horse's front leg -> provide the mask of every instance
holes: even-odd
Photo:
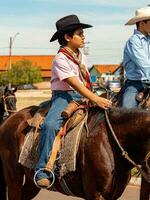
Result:
[[[30,200],[34,198],[39,192],[40,190],[35,184],[33,180],[33,175],[32,171],[31,174],[29,170],[24,168],[25,170],[25,183],[22,188],[21,196],[21,200]]]
[[[143,176],[142,175],[141,182],[140,196],[140,200],[150,200],[150,183],[148,181],[147,182]],[[146,155],[145,162],[143,162],[142,167],[142,168],[146,174],[149,179],[150,179],[150,157],[148,153],[147,156],[148,154],[148,158]]]
[[[127,185],[128,184],[131,177],[131,172],[129,171],[120,171],[120,173],[115,175],[114,173],[114,175],[111,189],[110,196],[112,200],[117,200],[123,193]]]
[[[82,179],[84,192],[85,196],[84,198],[87,200],[106,200],[102,195],[99,190],[99,187],[97,181],[101,179],[102,178],[98,176],[100,175],[94,173],[93,166],[91,166],[90,162],[87,160],[85,160],[85,163],[88,163],[84,165],[82,173]]]
[[[102,143],[100,148],[98,143],[93,145],[95,146],[89,147],[90,142],[85,146],[85,151],[84,156],[82,162],[81,167],[82,165],[82,178],[83,186],[85,197],[86,200],[112,200],[110,197],[113,175],[112,173],[114,164],[113,162],[109,157],[110,153],[108,154]],[[100,149],[100,151],[95,152],[95,149]]]
[[[141,183],[140,196],[140,200],[150,200],[150,183],[149,183],[142,177]]]
[[[6,177],[6,180],[8,188],[8,200],[22,200],[21,197],[22,190],[23,178],[23,174],[19,172],[18,171],[18,176],[17,174],[13,174],[15,175],[11,177]]]
[[[8,189],[8,200],[21,200],[21,193],[23,181],[23,178],[24,174],[22,169],[15,156],[8,151],[3,153],[3,162],[4,174],[6,182]]]

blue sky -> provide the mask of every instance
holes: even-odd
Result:
[[[14,55],[18,54],[33,55],[45,55],[56,54],[59,46],[57,42],[49,43],[50,38],[56,30],[55,23],[58,19],[66,15],[73,14],[77,14],[81,22],[93,25],[93,28],[85,30],[85,33],[87,45],[86,45],[89,50],[88,61],[89,59],[89,65],[107,63],[113,64],[121,62],[123,49],[126,41],[132,33],[135,27],[136,26],[126,26],[124,25],[129,19],[133,17],[136,9],[150,4],[148,0],[108,0],[73,0],[75,1],[67,0],[5,0],[1,0],[0,5],[0,55],[9,55],[9,39],[19,32],[13,43],[12,54]]]

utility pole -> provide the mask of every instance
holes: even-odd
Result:
[[[10,37],[9,50],[9,65],[8,70],[12,69],[11,68],[11,62],[12,48],[12,37]]]
[[[17,33],[12,37],[10,37],[9,48],[9,65],[8,70],[11,70],[11,61],[12,51],[12,47],[15,39],[18,34],[19,36],[19,33]],[[8,86],[10,90],[11,88],[11,83],[9,79],[9,83]]]

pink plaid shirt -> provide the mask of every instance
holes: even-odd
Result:
[[[51,85],[51,89],[54,90],[72,90],[74,89],[63,80],[70,77],[77,77],[77,78],[82,84],[81,76],[80,78],[79,66],[67,58],[64,54],[60,52],[55,57],[53,61],[52,72]],[[86,57],[83,53],[81,62],[86,66],[87,66],[87,62]]]

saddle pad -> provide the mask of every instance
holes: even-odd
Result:
[[[76,126],[65,135],[66,136],[62,138],[62,147],[60,151],[60,160],[59,158],[58,163],[60,167],[60,172],[59,176],[61,177],[65,175],[66,173],[75,171],[76,169],[76,157],[79,145],[81,135],[85,122],[87,119],[86,114],[84,118],[77,126]]]
[[[21,165],[30,169],[35,169],[35,166],[38,160],[39,156],[39,147],[40,135],[40,131],[39,129],[36,133],[35,130],[35,128],[32,128],[28,134],[26,135],[24,144],[23,144],[19,158],[19,162]]]
[[[59,162],[59,163],[61,167],[61,177],[64,173],[65,174],[68,172],[74,171],[76,168],[76,155],[78,148],[79,143],[81,134],[86,118],[86,115],[83,120],[76,126],[67,133],[62,139],[62,143],[61,156]],[[19,158],[19,162],[21,165],[30,169],[35,169],[35,167],[39,157],[39,147],[40,135],[40,131],[39,129],[36,133],[35,131],[35,128],[32,128],[28,134],[26,135],[24,144],[22,147],[21,152]]]

